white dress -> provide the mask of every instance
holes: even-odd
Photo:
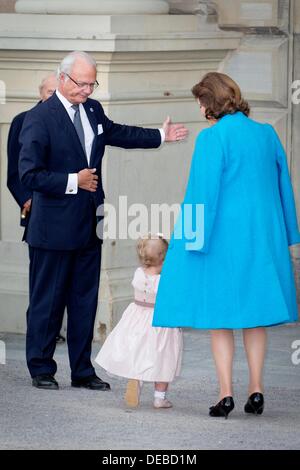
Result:
[[[119,322],[107,338],[94,361],[111,374],[137,380],[156,382],[170,382],[180,373],[182,353],[182,330],[178,328],[170,328],[152,327],[154,305],[159,282],[161,275],[147,275],[142,268],[137,268],[132,282],[135,292],[135,298],[138,302],[147,303],[153,306],[142,306],[132,302],[124,312]]]

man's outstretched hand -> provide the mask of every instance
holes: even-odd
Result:
[[[163,129],[165,133],[165,141],[168,142],[182,141],[186,138],[188,134],[188,130],[186,128],[183,124],[173,124],[170,119],[169,115],[163,124]]]

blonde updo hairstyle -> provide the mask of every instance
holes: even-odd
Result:
[[[168,243],[160,233],[156,235],[149,233],[148,235],[139,239],[137,246],[137,252],[139,260],[142,266],[146,268],[162,264],[166,255],[168,247]]]
[[[226,74],[215,72],[210,72],[205,75],[201,81],[192,88],[192,92],[195,98],[197,98],[201,105],[205,107],[205,115],[207,120],[217,120],[228,114],[233,114],[239,111],[248,117],[250,113],[250,108],[248,103],[242,96],[241,91],[237,83]]]

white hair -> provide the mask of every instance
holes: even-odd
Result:
[[[60,64],[57,71],[57,75],[58,79],[61,73],[70,74],[72,70],[73,66],[77,59],[83,59],[87,63],[95,68],[97,67],[96,62],[93,57],[85,52],[81,51],[73,51],[65,57],[64,58]]]
[[[43,89],[47,81],[51,78],[57,78],[57,74],[54,72],[52,72],[52,73],[43,78],[39,86],[39,91],[41,92]]]

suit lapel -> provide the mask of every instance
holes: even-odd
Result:
[[[90,105],[89,100],[87,100],[86,103],[83,104],[85,110],[90,123],[92,128],[94,132],[94,135],[97,136],[97,120],[95,114],[95,112],[93,106]]]
[[[92,164],[94,160],[95,149],[96,143],[96,139],[98,131],[98,124],[94,109],[88,99],[83,105],[89,121],[94,133],[94,138],[91,151],[90,160],[90,167],[92,167]]]

